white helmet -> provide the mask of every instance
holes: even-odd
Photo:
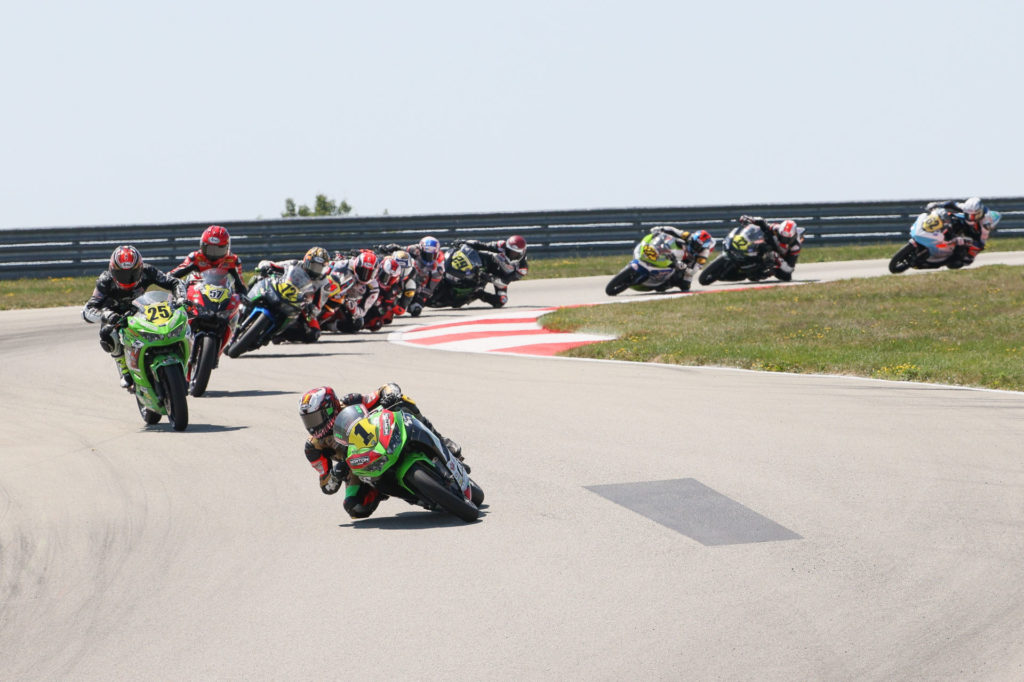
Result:
[[[970,220],[977,221],[984,217],[987,212],[987,209],[978,197],[970,197],[962,205],[962,209],[966,217]]]

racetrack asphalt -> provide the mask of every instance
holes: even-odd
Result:
[[[205,398],[189,399],[190,425],[184,433],[144,425],[97,341],[97,326],[84,324],[76,308],[0,312],[0,679],[625,679],[1019,679],[1024,676],[1024,501],[1024,394],[858,379],[504,355],[455,353],[389,343],[385,334],[327,337],[317,345],[275,345],[235,360],[223,358]],[[487,498],[484,517],[472,525],[388,499],[371,519],[352,523],[342,510],[340,496],[323,496],[304,456],[296,403],[304,390],[327,383],[342,391],[367,390],[397,380],[443,433],[459,441]],[[508,312],[605,300],[601,278],[516,282]],[[807,281],[884,273],[884,261],[799,265],[796,278]],[[396,329],[495,314],[478,305],[396,320]],[[982,262],[1024,263],[1024,254],[993,254]]]

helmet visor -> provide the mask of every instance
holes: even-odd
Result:
[[[201,251],[206,258],[212,261],[216,261],[222,259],[227,255],[229,248],[226,244],[218,244],[204,243],[201,247]]]
[[[322,410],[317,410],[311,413],[305,413],[301,414],[302,422],[308,433],[316,437],[321,437],[327,433],[333,425],[333,419],[325,416]]]
[[[123,286],[133,285],[138,283],[141,279],[142,273],[142,268],[140,267],[129,269],[113,268],[112,274],[116,282]]]
[[[324,274],[326,267],[325,263],[314,261],[309,261],[305,263],[304,268],[311,277],[319,278]]]

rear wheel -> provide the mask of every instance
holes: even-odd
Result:
[[[195,352],[197,359],[192,377],[191,394],[196,397],[200,397],[205,393],[211,373],[215,364],[218,347],[218,339],[204,334],[197,339],[196,343],[198,347]]]
[[[251,323],[249,327],[244,330],[236,341],[229,345],[225,353],[230,357],[235,358],[243,353],[258,347],[260,341],[264,335],[269,330],[273,323],[265,314],[260,314],[258,318]]]
[[[476,521],[479,517],[479,509],[462,495],[456,493],[445,485],[438,474],[432,469],[426,466],[421,462],[417,462],[410,468],[406,478],[407,485],[428,501],[432,502],[466,522]]]
[[[901,248],[892,258],[889,263],[889,271],[894,274],[902,273],[911,267],[915,261],[916,249],[914,244],[908,243]]]
[[[704,286],[708,286],[723,276],[729,265],[728,260],[723,255],[711,262],[700,274],[698,278],[699,283]]]
[[[610,296],[614,296],[628,288],[632,280],[632,269],[627,267],[614,276],[610,282],[606,285],[606,294]]]
[[[158,373],[162,386],[164,397],[164,407],[167,412],[169,420],[176,431],[182,431],[187,428],[189,419],[187,401],[186,383],[181,365],[177,364],[171,364],[159,368]]]

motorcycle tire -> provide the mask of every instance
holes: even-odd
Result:
[[[187,388],[182,367],[178,364],[172,364],[161,367],[158,371],[159,378],[162,385],[164,397],[164,406],[174,430],[183,431],[187,428],[189,418],[187,400]]]
[[[703,286],[707,286],[711,284],[722,277],[729,266],[728,260],[723,256],[720,257],[711,262],[708,266],[701,271],[698,277],[699,283]]]
[[[260,341],[273,324],[271,320],[264,314],[260,314],[257,320],[255,320],[242,332],[237,340],[229,345],[225,352],[230,358],[236,358],[245,352],[256,349],[259,345]]]
[[[195,351],[197,359],[190,388],[192,397],[201,397],[206,391],[211,373],[216,362],[217,349],[217,340],[210,336],[202,335],[196,341],[197,347]]]
[[[903,272],[912,267],[915,260],[916,253],[916,249],[915,245],[908,243],[901,248],[891,259],[888,266],[889,270],[892,274],[898,274]]]
[[[413,464],[406,476],[406,484],[423,498],[435,504],[464,521],[469,522],[476,521],[479,517],[479,509],[469,500],[450,489],[442,481],[437,473],[420,462]]]
[[[605,291],[608,296],[615,296],[629,287],[632,281],[632,269],[627,267],[614,276],[611,281],[607,284]]]
[[[140,415],[145,423],[148,425],[154,425],[158,423],[162,416],[159,412],[152,411],[143,405],[140,399],[136,395],[137,404]]]
[[[470,478],[471,500],[478,508],[484,502],[484,493],[480,487]]]

